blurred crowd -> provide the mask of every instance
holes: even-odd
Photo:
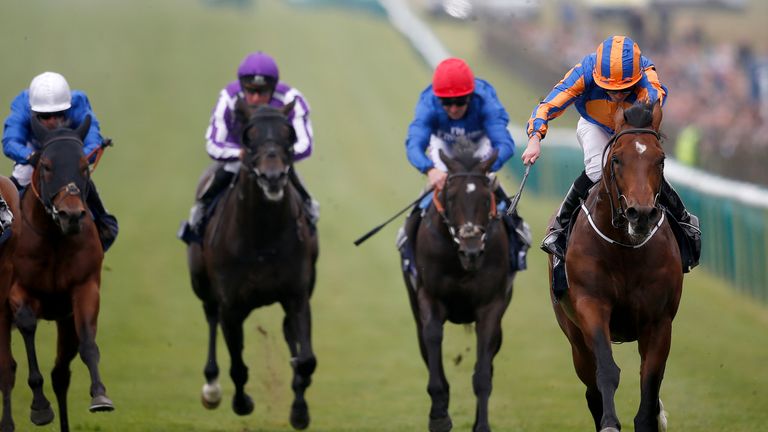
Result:
[[[747,43],[737,44],[713,41],[698,27],[667,33],[675,36],[650,34],[639,14],[632,13],[620,20],[626,33],[637,41],[645,56],[655,62],[660,79],[669,89],[670,96],[665,105],[663,129],[668,138],[665,143],[666,151],[683,163],[734,179],[768,186],[768,171],[763,167],[768,160],[768,60],[756,54],[757,48]],[[552,86],[571,67],[596,48],[597,44],[606,36],[600,26],[584,25],[571,8],[562,7],[557,26],[543,26],[534,20],[524,19],[489,26],[484,37],[487,47],[498,50],[500,40],[506,39],[508,48],[533,60],[528,62],[543,70],[541,76],[559,75],[547,85]]]

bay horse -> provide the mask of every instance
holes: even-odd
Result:
[[[501,319],[511,300],[514,272],[509,271],[509,242],[501,216],[497,212],[493,186],[488,174],[499,153],[495,151],[485,162],[477,159],[471,150],[462,152],[454,146],[454,157],[450,158],[441,150],[439,154],[449,170],[444,187],[433,195],[433,205],[429,207],[416,233],[415,250],[415,274],[408,269],[402,270],[416,326],[420,351],[429,373],[427,390],[432,400],[428,425],[430,432],[448,432],[453,426],[448,412],[449,398],[449,386],[443,369],[442,354],[443,327],[446,321],[458,324],[475,323],[477,343],[477,358],[473,378],[473,387],[477,400],[474,432],[489,432],[488,402],[492,387],[493,359],[498,352],[502,342]]]
[[[202,302],[209,329],[208,356],[204,371],[206,381],[202,393],[202,403],[208,409],[216,408],[222,400],[216,352],[217,327],[221,326],[231,360],[230,375],[236,387],[231,407],[237,415],[249,415],[255,407],[252,398],[244,391],[249,371],[242,358],[244,343],[243,322],[253,309],[278,302],[284,310],[283,332],[290,351],[293,374],[292,386],[295,396],[290,413],[290,424],[297,429],[305,429],[311,420],[304,395],[316,366],[316,359],[312,349],[310,298],[312,294],[316,275],[315,266],[318,255],[317,231],[311,228],[299,194],[288,178],[288,171],[292,169],[295,132],[286,117],[293,107],[292,102],[279,110],[271,107],[259,107],[250,115],[242,133],[242,148],[239,171],[234,182],[222,196],[209,222],[201,245],[194,242],[188,246],[188,263],[193,290]],[[202,187],[207,178],[205,174],[198,189]]]
[[[6,202],[9,210],[14,217],[10,227],[4,230],[0,226],[0,390],[3,396],[3,412],[0,421],[0,431],[14,431],[11,409],[11,391],[15,383],[15,375],[16,363],[12,356],[11,349],[11,330],[13,318],[8,304],[13,276],[13,270],[12,259],[19,236],[21,219],[17,218],[19,214],[19,198],[17,189],[10,179],[4,176],[0,176],[0,194]]]
[[[664,210],[658,205],[663,176],[665,154],[660,143],[661,107],[657,102],[635,104],[625,111],[619,108],[614,117],[615,134],[608,143],[601,180],[593,188],[582,206],[569,238],[565,260],[568,290],[558,302],[552,290],[551,296],[557,321],[571,344],[573,361],[577,375],[586,386],[586,399],[597,431],[615,432],[621,429],[614,405],[614,396],[618,386],[620,370],[612,356],[611,343],[637,341],[641,360],[641,397],[639,409],[634,420],[635,432],[666,431],[666,415],[659,394],[671,343],[672,322],[678,309],[682,288],[683,277],[678,246]],[[552,274],[552,261],[550,257],[550,281]]]
[[[52,385],[59,407],[60,431],[68,431],[67,396],[71,376],[70,363],[78,353],[90,372],[91,412],[112,411],[115,407],[107,395],[98,368],[100,353],[96,342],[97,324],[100,302],[101,267],[104,254],[95,223],[88,213],[84,200],[88,192],[87,187],[90,176],[89,162],[83,151],[83,140],[89,129],[91,120],[88,116],[76,130],[65,128],[48,130],[33,116],[31,124],[33,134],[42,145],[31,161],[34,167],[31,183],[20,204],[20,236],[12,259],[15,273],[9,300],[15,323],[24,340],[29,368],[29,385],[32,390],[31,421],[37,425],[49,424],[55,416],[43,391],[43,378],[40,372],[35,347],[35,335],[38,319],[55,320],[57,327],[57,355],[51,375]]]

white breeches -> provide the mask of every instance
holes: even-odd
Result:
[[[601,178],[603,165],[605,161],[601,160],[603,155],[603,151],[611,136],[600,127],[582,118],[578,121],[576,133],[577,140],[583,151],[584,155],[585,172],[591,181],[596,182]]]
[[[21,186],[27,186],[31,181],[31,179],[34,168],[31,164],[15,164],[13,170],[12,175],[17,181]]]
[[[431,135],[430,142],[427,153],[437,169],[445,172],[449,171],[439,156],[439,150],[442,149],[447,156],[452,157],[453,153],[450,146],[446,142],[434,135]],[[482,160],[486,160],[491,154],[493,150],[490,140],[487,136],[484,136],[477,141],[478,148],[474,155]]]

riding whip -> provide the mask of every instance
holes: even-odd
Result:
[[[527,164],[524,175],[521,181],[519,189],[517,193],[513,197],[510,201],[510,204],[506,212],[507,215],[512,215],[515,211],[521,197],[521,195],[532,165],[533,164]]]
[[[414,201],[381,224],[374,228],[370,231],[356,240],[354,241],[354,245],[358,246],[379,231],[385,226],[406,211],[416,205],[430,193],[431,193],[434,187],[430,187]]]

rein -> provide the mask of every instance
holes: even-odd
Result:
[[[665,219],[664,211],[659,220],[652,230],[641,243],[635,245],[623,243],[612,239],[602,232],[595,223],[589,211],[584,204],[581,204],[581,208],[586,215],[590,225],[597,234],[604,240],[611,244],[613,244],[627,248],[637,249],[645,245],[656,233],[661,226]]]
[[[622,192],[616,180],[613,160],[610,161],[610,183],[616,191],[617,201],[614,205],[613,196],[609,188],[609,184],[603,182],[606,192],[608,195],[612,214],[611,223],[614,228],[618,228],[622,219],[626,219],[625,211],[622,205],[622,197],[626,203],[626,198]],[[607,152],[616,142],[621,137],[628,134],[652,134],[657,140],[661,141],[661,136],[656,130],[645,128],[631,128],[619,132],[613,135],[604,148],[602,158],[604,160]],[[656,195],[656,201],[658,201],[658,192]]]

